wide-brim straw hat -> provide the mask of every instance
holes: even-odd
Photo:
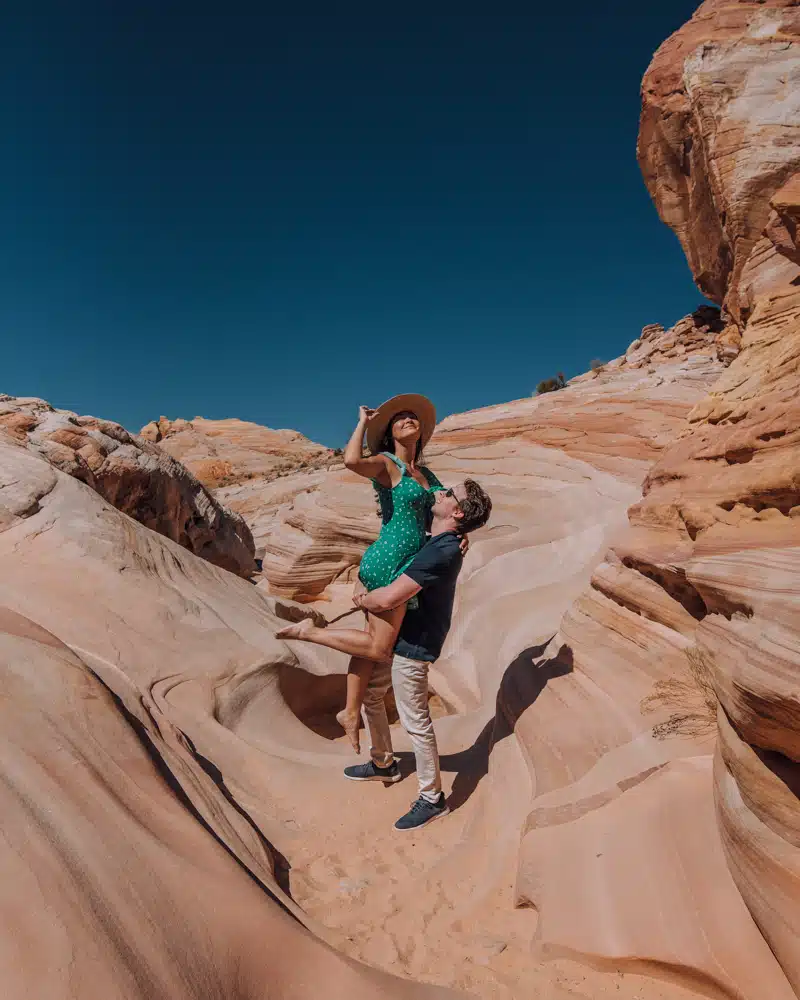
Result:
[[[366,436],[368,449],[374,455],[381,451],[383,437],[394,416],[405,411],[413,412],[421,423],[421,442],[423,449],[433,433],[436,423],[436,412],[433,404],[426,396],[411,393],[397,395],[384,402],[376,411],[367,426]]]

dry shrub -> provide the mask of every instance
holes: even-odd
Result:
[[[643,699],[640,707],[644,715],[662,709],[673,709],[669,718],[653,726],[652,735],[658,739],[664,739],[672,736],[691,737],[711,736],[716,726],[717,700],[711,679],[712,671],[707,655],[694,646],[686,651],[690,676],[656,681],[652,694]]]
[[[545,379],[539,382],[536,389],[536,395],[559,390],[566,387],[566,381],[563,372],[558,372],[556,377]]]

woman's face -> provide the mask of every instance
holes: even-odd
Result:
[[[419,440],[421,436],[421,425],[416,415],[410,411],[403,411],[395,416],[392,422],[391,431],[392,436],[395,441],[407,444],[413,443]]]

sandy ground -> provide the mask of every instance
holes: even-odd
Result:
[[[394,785],[342,781],[340,798],[332,804],[328,833],[312,849],[298,846],[287,865],[288,886],[294,899],[315,919],[335,932],[337,945],[351,956],[383,970],[488,998],[556,1000],[571,998],[630,1000],[669,1000],[698,995],[680,986],[644,975],[593,968],[568,958],[543,959],[535,954],[536,911],[514,906],[516,848],[522,816],[492,810],[497,779],[528,782],[516,738],[512,735],[493,747],[490,764],[494,781],[486,782],[487,752],[479,746],[462,755],[443,754],[443,785],[453,808],[451,814],[412,834],[394,830],[393,823],[417,795],[412,756],[406,751],[398,752],[405,780]],[[397,746],[405,745],[401,732],[395,727]]]

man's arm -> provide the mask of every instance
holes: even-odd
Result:
[[[357,606],[369,612],[380,613],[397,607],[405,603],[422,589],[421,585],[404,573],[389,585],[356,596],[353,601]]]
[[[355,598],[354,603],[365,610],[379,613],[399,606],[424,589],[440,580],[444,574],[450,572],[454,560],[461,560],[462,556],[455,544],[442,547],[429,542],[420,551],[402,575],[391,584]]]

